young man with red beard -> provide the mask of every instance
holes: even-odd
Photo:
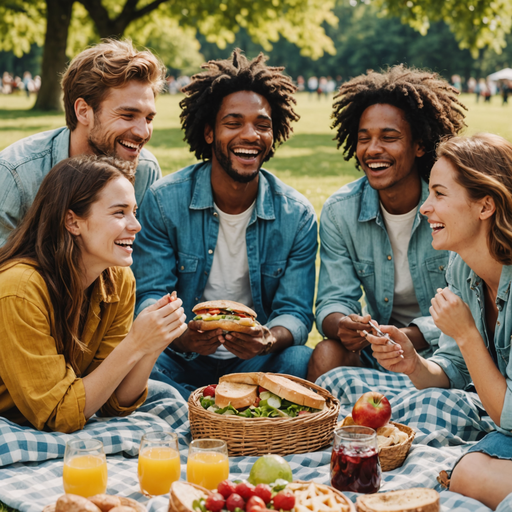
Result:
[[[321,263],[316,308],[316,321],[318,329],[325,339],[316,347],[309,364],[308,379],[313,381],[331,369],[342,366],[378,367],[362,331],[371,331],[370,320],[399,327],[409,336],[416,349],[427,355],[435,350],[440,333],[429,314],[430,302],[439,287],[445,287],[445,271],[448,261],[448,251],[435,251],[431,245],[431,227],[418,209],[428,195],[428,179],[435,160],[435,148],[442,138],[456,135],[464,126],[463,106],[457,98],[457,91],[434,73],[399,65],[380,73],[370,71],[343,84],[335,98],[333,115],[338,147],[343,146],[346,161],[356,156],[356,166],[364,171],[364,177],[343,187],[327,200],[323,208],[320,221]],[[364,292],[364,311],[360,301]]]
[[[43,179],[54,165],[67,158],[85,154],[109,155],[131,162],[136,166],[135,194],[139,206],[148,187],[161,176],[160,166],[154,156],[143,147],[152,136],[152,122],[156,113],[155,96],[162,90],[165,76],[165,67],[150,51],[136,51],[131,42],[108,40],[82,52],[72,60],[62,79],[62,85],[67,126],[28,137],[13,144],[0,152],[0,247],[4,244],[12,230],[17,226],[33,201]]]
[[[134,272],[137,279],[137,313],[165,294],[176,289],[189,319],[193,319],[192,308],[202,301],[227,299],[242,303],[256,311],[259,324],[251,334],[235,332],[225,333],[220,329],[200,332],[192,326],[159,357],[151,378],[173,384],[186,397],[195,387],[215,383],[224,373],[269,371],[305,377],[311,350],[304,346],[313,322],[312,308],[315,280],[315,259],[317,248],[317,226],[315,213],[310,203],[301,195],[261,167],[274,153],[277,145],[287,140],[291,132],[291,122],[299,119],[293,108],[295,87],[279,68],[266,66],[263,53],[250,62],[236,49],[229,60],[205,63],[206,71],[193,77],[190,85],[183,89],[187,97],[180,103],[182,126],[191,149],[202,162],[183,169],[158,181],[149,189],[142,206],[142,233],[134,248]]]

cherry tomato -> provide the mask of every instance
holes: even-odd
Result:
[[[241,482],[236,485],[236,489],[235,492],[239,495],[246,501],[250,498],[255,495],[255,486],[247,482]]]
[[[272,493],[270,486],[267,484],[258,484],[255,488],[255,496],[257,496],[263,500],[265,504],[267,504],[271,501]]]
[[[257,396],[254,403],[254,406],[258,407],[259,406],[259,402],[261,401],[260,397]]]
[[[265,503],[260,497],[256,496],[252,496],[247,502],[246,508],[246,512],[258,512],[256,511],[263,509],[261,508],[266,509],[266,505]]]
[[[224,480],[218,484],[218,488],[217,489],[220,494],[225,498],[227,499],[231,494],[235,493],[236,485],[234,482],[228,480]]]
[[[291,491],[283,490],[274,496],[273,500],[274,508],[277,510],[281,509],[286,510],[292,510],[295,505],[295,496]]]
[[[263,392],[265,392],[268,390],[260,386],[258,388],[258,392],[259,394]]]
[[[206,498],[205,503],[207,509],[212,512],[220,512],[223,508],[225,504],[225,499],[220,493],[214,492]]]
[[[203,391],[203,396],[206,396],[215,397],[215,391],[216,385],[208,385]]]
[[[227,508],[229,512],[234,512],[237,507],[243,510],[245,509],[245,502],[243,498],[238,494],[237,493],[233,493],[227,498],[226,503],[226,508]]]

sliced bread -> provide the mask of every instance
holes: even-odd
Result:
[[[197,485],[181,481],[177,481],[172,483],[170,491],[170,496],[168,512],[195,512],[192,506],[194,501],[202,498],[206,498],[210,493],[209,491]]]
[[[260,377],[262,374],[259,372],[249,372],[245,373],[238,373],[228,374],[220,377],[219,382],[228,382],[244,384],[255,385],[259,385]]]
[[[218,407],[223,408],[230,404],[235,408],[238,409],[252,405],[255,403],[257,395],[257,386],[232,382],[220,382],[215,391],[215,403]]]
[[[325,405],[325,398],[313,391],[285,377],[264,373],[260,373],[259,385],[280,397],[299,405],[302,405],[316,409],[322,409]]]
[[[423,488],[413,488],[409,489],[366,495],[361,495],[357,497],[356,504],[358,512],[439,512],[440,506],[439,493],[433,489]]]

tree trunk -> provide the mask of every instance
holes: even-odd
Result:
[[[52,111],[62,111],[60,79],[60,75],[64,70],[67,62],[66,51],[68,34],[74,0],[46,0],[47,10],[47,27],[46,31],[42,65],[41,86],[34,108],[35,110]]]

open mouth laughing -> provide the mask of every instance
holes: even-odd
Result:
[[[375,171],[383,171],[390,167],[392,165],[390,162],[380,161],[377,161],[373,162],[366,162],[366,166],[372,170]]]
[[[130,151],[137,152],[138,154],[142,148],[144,144],[145,143],[137,143],[139,144],[123,139],[118,139],[117,142],[122,146]]]
[[[441,223],[430,223],[430,226],[432,230],[433,235],[434,234],[438,232],[443,229],[444,229],[445,225]]]
[[[114,241],[115,245],[116,245],[126,250],[131,253],[133,249],[132,250],[132,246],[134,241],[134,239],[129,238],[131,239],[122,239],[116,240]]]
[[[237,157],[246,160],[252,160],[256,158],[261,152],[262,151],[257,148],[235,148],[231,150]]]

